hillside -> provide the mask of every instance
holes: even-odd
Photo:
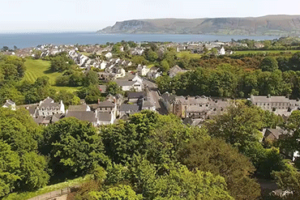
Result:
[[[45,76],[49,77],[49,81],[52,86],[53,84],[53,88],[57,90],[65,90],[71,92],[77,91],[80,87],[61,87],[55,86],[55,82],[57,77],[61,75],[62,75],[62,73],[56,72],[51,72],[50,67],[50,62],[48,61],[40,60],[26,59],[25,65],[26,67],[26,71],[23,80],[26,80],[32,83],[39,77]]]
[[[191,19],[154,19],[132,20],[118,22],[114,25],[98,31],[100,33],[150,33],[173,34],[206,34],[229,35],[268,35],[285,36],[289,35],[296,36],[300,36],[300,15],[290,16],[292,15],[270,15],[268,16],[252,18],[254,17],[242,18],[213,18]]]

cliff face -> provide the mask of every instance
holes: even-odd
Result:
[[[211,34],[234,35],[272,35],[285,36],[289,35],[298,36],[300,35],[300,16],[276,15],[270,16],[252,18],[215,18],[193,19],[158,19],[136,20],[130,20],[121,22],[117,22],[114,26],[100,30],[99,33],[156,33],[179,34]]]

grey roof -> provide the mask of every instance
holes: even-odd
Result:
[[[74,117],[78,119],[83,121],[87,121],[93,123],[97,121],[96,118],[96,116],[94,112],[90,111],[69,111],[66,116],[67,117]]]
[[[123,104],[121,105],[119,110],[125,112],[129,112],[127,111],[134,112],[138,112],[139,110],[139,106],[137,105],[125,104]]]
[[[14,102],[10,100],[6,100],[5,104],[3,106],[9,107],[16,104],[14,103],[16,102]]]
[[[145,102],[144,100],[142,107],[144,108],[147,107],[145,108],[150,108],[154,106],[154,104],[150,101],[146,100]]]
[[[68,109],[68,111],[86,111],[87,109],[87,105],[70,105]]]
[[[136,82],[137,81],[133,81],[121,80],[117,80],[115,81],[118,85],[119,86],[133,86]]]
[[[266,103],[277,102],[275,103],[280,102],[278,103],[285,102],[290,102],[290,100],[284,96],[269,96],[271,97],[265,96],[251,96],[251,101],[254,103]]]
[[[194,106],[189,106],[187,110],[186,111],[190,113],[201,112],[207,112],[211,109],[208,107],[204,106],[200,107],[202,106],[196,106],[192,105]]]
[[[51,122],[54,123],[56,123],[57,122],[65,116],[64,114],[54,114],[52,117],[52,118]]]
[[[102,113],[98,113],[98,117],[99,121],[101,121],[104,122],[102,121],[109,122],[111,121],[111,117],[112,117],[110,113],[104,112]]]
[[[58,103],[54,103],[54,100],[48,97],[46,99],[41,102],[40,107],[43,108],[43,107],[46,108],[59,107],[60,104]]]
[[[144,92],[127,92],[127,97],[130,99],[141,98],[145,98],[146,97],[146,93]]]
[[[177,75],[175,74],[186,72],[186,70],[184,70],[177,65],[176,65],[169,70],[169,75]]]
[[[98,107],[111,107],[111,108],[115,107],[115,104],[109,101],[103,101],[105,102],[100,102],[98,105]]]
[[[36,111],[36,106],[30,106],[30,108],[29,106],[27,110],[29,111],[30,115],[34,115]]]
[[[272,134],[273,134],[276,139],[279,139],[279,136],[283,134],[284,134],[284,130],[280,128],[281,129],[267,129],[268,132]],[[266,135],[264,136],[266,137],[270,134]]]

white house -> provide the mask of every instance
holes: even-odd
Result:
[[[149,67],[148,69],[146,65],[139,65],[137,68],[138,73],[142,76],[146,76],[150,70]]]
[[[112,58],[112,54],[113,53],[109,52],[105,54],[105,57],[108,59]]]
[[[225,48],[222,46],[218,53],[220,54],[218,55],[225,55],[226,53]]]
[[[102,69],[102,70],[106,68],[107,64],[107,62],[106,61],[102,61],[100,65],[100,69]]]
[[[116,76],[114,77],[118,78],[122,78],[126,76],[126,71],[122,68],[118,68],[117,71]]]
[[[116,82],[118,85],[119,86],[120,86],[123,91],[135,91],[139,92],[143,90],[142,84],[136,81],[116,80]]]
[[[131,80],[134,81],[135,81],[141,84],[143,83],[143,79],[142,78],[137,75],[139,74],[135,74],[135,77]]]
[[[6,108],[10,108],[10,109],[15,111],[16,110],[16,106],[15,102],[14,102],[10,100],[6,100],[5,104],[1,107]]]
[[[45,100],[41,101],[40,102],[38,107],[37,108],[38,112],[38,116],[44,116],[42,117],[51,116],[55,114],[64,114],[65,112],[65,107],[62,101],[59,102],[61,103],[55,103],[54,100],[49,97],[48,96]]]

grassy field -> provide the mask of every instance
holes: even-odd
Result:
[[[177,53],[177,57],[182,58],[183,56],[187,56],[191,58],[189,59],[197,59],[201,58],[201,55],[199,54],[194,54],[189,51],[184,51]]]
[[[79,87],[59,87],[55,86],[55,82],[57,77],[61,75],[63,73],[55,72],[56,73],[51,72],[50,67],[50,63],[49,61],[39,60],[27,59],[25,63],[26,69],[25,75],[23,79],[23,80],[27,80],[33,83],[39,77],[45,76],[49,77],[50,84],[54,86],[54,89],[59,90],[64,90],[72,92],[76,91],[81,88]]]
[[[295,53],[300,52],[300,50],[269,50],[265,51],[255,50],[257,51],[253,50],[251,51],[235,51],[235,54],[239,55],[248,54],[258,54],[273,53],[279,53],[283,52],[287,53],[288,52]]]

